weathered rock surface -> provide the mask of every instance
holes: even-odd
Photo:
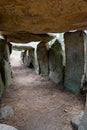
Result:
[[[79,127],[84,113],[83,110],[80,114],[80,115],[75,116],[71,121],[72,126],[74,130],[78,130]]]
[[[4,1],[0,1],[0,30],[3,31],[12,32],[23,31],[27,31],[33,33],[38,33],[57,32],[62,32],[74,29],[82,29],[87,28],[87,1],[85,0],[63,0],[40,0],[24,0],[26,1],[16,0],[13,1],[9,0],[2,0]]]
[[[65,87],[74,93],[77,94],[81,91],[80,90],[82,75],[84,74],[84,33],[81,31],[77,31],[75,32],[71,32],[65,33],[64,37],[65,41],[65,45],[66,57],[65,75],[65,84],[64,82]]]
[[[11,126],[4,124],[0,124],[0,130],[17,130],[17,129]]]
[[[87,130],[87,107],[84,112],[84,114],[81,120],[78,130]]]
[[[0,96],[1,98],[4,88],[9,86],[12,82],[11,72],[10,59],[10,54],[9,47],[7,43],[4,39],[0,39]]]
[[[12,32],[8,33],[6,32],[1,34],[5,36],[4,37],[8,40],[7,41],[11,42],[20,43],[25,43],[23,44],[33,41],[40,41],[47,42],[51,40],[52,40],[53,37],[46,34],[33,34],[29,32],[15,32],[17,33]]]
[[[6,107],[2,107],[0,110],[0,119],[7,119],[14,116],[14,113],[13,109],[9,106],[5,106]]]
[[[12,44],[13,49],[22,50],[30,50],[34,48],[30,46],[29,47],[29,43],[28,45],[24,44],[19,45],[21,44]]]
[[[49,76],[49,69],[48,56],[48,51],[46,47],[46,44],[44,42],[40,42],[37,46],[37,57],[39,68],[39,73],[40,73],[44,76]]]
[[[51,80],[58,84],[59,83],[63,81],[63,61],[62,50],[61,45],[57,39],[55,42],[51,47],[49,51],[49,72],[50,70],[49,75],[50,79],[53,79]]]
[[[25,67],[34,68],[34,69],[38,74],[38,65],[36,61],[37,61],[36,57],[35,56],[35,48],[31,47],[27,47],[28,49],[22,52],[21,53],[21,58]]]
[[[12,75],[11,77],[12,73],[10,62],[4,61],[4,67],[5,79],[5,86],[8,87],[12,84]]]
[[[0,97],[1,99],[1,95],[3,94],[4,88],[4,86],[1,75],[0,73]]]
[[[30,63],[29,54],[28,56],[28,51],[23,51],[25,52],[21,52],[21,57],[25,67],[29,67]]]

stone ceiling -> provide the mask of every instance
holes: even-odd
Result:
[[[20,34],[24,35],[27,34],[27,35],[31,34],[44,34],[50,32],[63,32],[76,29],[86,29],[87,27],[87,0],[12,0],[0,0],[0,30],[9,40],[13,41],[12,38],[15,34],[16,35],[15,37]],[[22,40],[24,39],[20,39],[20,41]],[[26,39],[28,38],[27,36]],[[8,38],[9,37],[11,38]]]

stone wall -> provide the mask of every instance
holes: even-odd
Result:
[[[42,42],[40,42],[37,46],[37,57],[39,68],[39,74],[44,75],[42,76],[47,76],[47,78],[49,74],[48,61],[48,52],[46,47],[46,43]]]
[[[49,51],[49,76],[51,80],[58,84],[59,83],[63,82],[63,62],[62,49],[61,45],[57,39],[55,42],[51,47]]]
[[[37,66],[38,66],[36,62],[35,53],[35,49],[31,47],[30,46],[30,50],[27,46],[28,50],[26,50],[22,52],[21,53],[21,58],[25,67],[34,68],[34,69],[37,73]]]
[[[37,44],[37,48],[36,52],[34,55],[34,51],[32,50],[27,53],[25,52],[26,54],[24,62],[25,61],[24,65],[25,64],[30,64],[30,62],[33,64],[35,71],[37,67],[38,69],[38,74],[49,77],[52,81],[56,83],[56,84],[63,83],[65,88],[66,88],[72,92],[76,94],[79,94],[81,89],[81,83],[83,75],[86,75],[87,77],[87,71],[86,73],[87,67],[87,58],[86,54],[87,52],[86,48],[87,44],[86,37],[87,37],[83,31],[76,31],[74,32],[68,32],[64,34],[65,51],[65,55],[63,54],[63,50],[60,41],[56,40],[51,46],[46,47],[46,43],[44,42],[39,42],[41,43]],[[65,60],[65,64],[63,64],[63,57]],[[36,64],[35,60],[37,59],[38,64]],[[35,54],[38,55],[35,57]],[[84,46],[85,44],[85,48],[84,50]],[[27,61],[28,58],[28,63]]]
[[[66,88],[75,93],[78,94],[80,91],[81,82],[82,76],[84,73],[84,33],[81,31],[77,31],[75,32],[71,32],[65,33],[64,37],[65,41],[65,45],[66,59],[65,74],[65,80],[64,84]]]
[[[11,85],[12,81],[11,72],[12,74],[11,70],[10,59],[10,52],[11,54],[10,49],[12,48],[8,47],[11,45],[8,45],[6,41],[4,39],[0,39],[0,98],[2,96],[4,89],[10,85]]]

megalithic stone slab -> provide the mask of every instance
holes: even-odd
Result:
[[[82,76],[84,72],[84,32],[82,31],[78,31],[74,32],[68,32],[64,34],[65,45],[66,59],[65,74],[65,80],[64,84],[66,88],[76,94],[79,94],[80,90]]]
[[[24,51],[23,53],[22,51],[22,56],[23,62],[25,67],[29,67],[30,63],[30,59],[28,53],[28,51]]]
[[[49,72],[50,70],[49,75],[50,79],[56,83],[57,83],[57,84],[62,82],[63,80],[63,62],[62,49],[61,45],[57,39],[55,42],[51,47],[49,51]]]
[[[12,82],[11,71],[10,58],[10,54],[9,47],[6,41],[7,40],[1,39],[0,40],[0,71],[2,80],[5,87],[9,86]]]
[[[48,65],[48,51],[46,47],[46,43],[42,42],[40,42],[37,46],[37,57],[39,68],[39,74],[40,72],[43,76],[47,76],[47,78],[49,74]]]
[[[4,86],[1,75],[0,73],[0,99],[2,95],[4,90]]]
[[[85,47],[84,45],[85,51],[85,71],[84,69],[85,73],[85,79],[87,82],[87,35],[84,35]]]
[[[5,78],[5,86],[8,87],[12,84],[12,77],[11,72],[12,74],[11,67],[10,63],[4,60],[4,66]]]
[[[32,49],[28,51],[30,62],[30,66],[28,67],[32,68],[32,64],[33,65],[35,72],[38,73],[37,70],[38,72],[38,66],[36,62],[37,58],[36,60],[35,53],[35,48]]]

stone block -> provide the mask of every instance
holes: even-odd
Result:
[[[49,65],[48,60],[48,51],[46,47],[46,44],[44,42],[40,42],[37,46],[37,57],[39,69],[39,73],[41,73],[41,75],[46,76],[48,77],[49,73],[49,68],[48,65],[49,67],[48,63]]]
[[[60,84],[63,80],[63,62],[62,49],[61,45],[57,39],[55,42],[51,47],[49,51],[49,76],[51,80],[58,84],[59,82]]]
[[[64,84],[66,88],[76,94],[79,94],[80,90],[82,76],[84,73],[84,35],[83,31],[78,31],[74,32],[68,32],[64,34],[65,45],[66,59],[65,74],[65,80]]]
[[[2,80],[1,73],[0,76],[0,99],[2,95],[4,90],[4,84]]]

